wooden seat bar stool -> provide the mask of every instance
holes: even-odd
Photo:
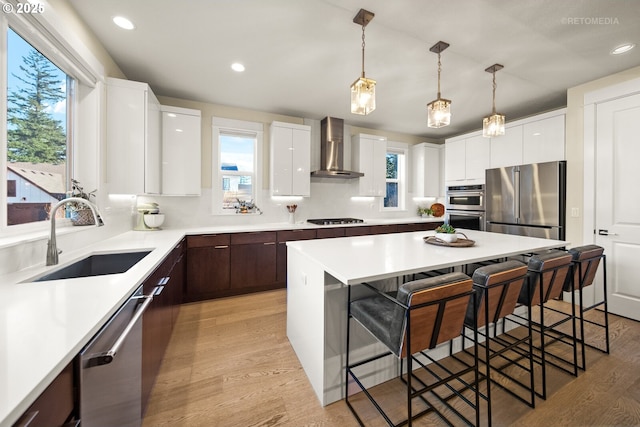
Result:
[[[572,257],[572,270],[571,277],[568,277],[565,283],[565,292],[571,292],[572,302],[575,306],[575,293],[578,292],[578,300],[579,316],[574,315],[574,319],[579,322],[580,328],[580,337],[578,340],[581,346],[581,362],[580,369],[586,370],[586,358],[585,347],[589,347],[607,354],[610,352],[609,327],[607,293],[606,255],[604,253],[604,249],[600,246],[591,244],[573,248],[567,250]],[[602,290],[602,299],[590,305],[585,305],[583,292],[586,287],[593,285],[600,262],[602,260],[603,271]],[[585,323],[599,327],[604,330],[604,348],[587,342],[585,336]],[[603,313],[604,318],[602,322],[586,319],[584,314],[596,308],[601,308]]]
[[[518,304],[527,307],[526,317],[515,313],[507,316],[503,324],[503,336],[514,338],[506,329],[508,319],[523,327],[528,327],[539,336],[539,341],[534,340],[533,346],[537,351],[534,355],[534,361],[541,365],[541,391],[536,391],[536,395],[546,400],[547,395],[546,378],[546,367],[548,354],[559,361],[566,361],[561,357],[551,352],[548,344],[559,342],[572,346],[573,362],[569,362],[572,368],[571,370],[550,360],[549,363],[577,377],[577,349],[575,323],[573,323],[572,335],[567,342],[564,334],[559,336],[552,333],[557,326],[573,319],[576,310],[573,305],[571,314],[546,306],[549,301],[559,299],[562,294],[566,279],[570,276],[572,256],[563,250],[550,250],[539,254],[533,254],[528,261],[526,277],[518,299]],[[545,318],[545,313],[548,309],[559,314],[553,319]],[[539,307],[537,319],[532,317],[534,307]],[[521,354],[526,355],[529,350],[523,349]]]
[[[468,425],[479,425],[480,415],[478,409],[479,400],[477,389],[470,386],[479,381],[477,363],[470,366],[459,364],[459,369],[447,366],[436,373],[432,363],[422,361],[428,356],[424,351],[460,336],[473,292],[471,279],[463,273],[456,272],[405,283],[400,285],[395,296],[385,293],[368,284],[364,284],[371,292],[369,296],[351,301],[351,285],[348,289],[348,306],[345,401],[360,425],[365,424],[353,405],[349,395],[349,383],[355,383],[389,426],[411,425],[416,418],[431,413],[436,414],[449,424],[441,408],[445,408],[456,416],[456,420],[461,421]],[[392,357],[401,360],[406,359],[406,370],[403,370],[403,363],[398,363],[399,377],[406,389],[406,418],[395,422],[391,418],[398,418],[397,414],[390,415],[388,410],[398,410],[397,402],[390,404],[374,397],[375,391],[367,389],[363,383],[371,372],[365,369],[385,357]],[[354,363],[351,360],[351,322],[353,318],[378,341],[386,346],[389,350]],[[456,396],[467,404],[476,415],[473,420],[448,403]],[[413,411],[419,398],[420,407]],[[443,397],[443,391],[450,394]]]
[[[468,337],[467,332],[474,329],[473,316],[477,317],[477,333],[479,341],[478,346],[480,353],[478,357],[479,362],[485,364],[486,371],[480,375],[487,379],[486,393],[481,395],[488,401],[487,408],[489,423],[491,423],[491,383],[495,384],[531,407],[535,407],[531,329],[527,329],[525,336],[517,340],[508,342],[498,339],[498,325],[504,317],[513,313],[528,269],[524,263],[514,260],[507,261],[481,267],[473,272],[473,284],[476,301],[475,307],[477,314],[471,311],[475,308],[470,304],[465,322],[465,332],[463,336],[463,348],[465,353],[472,354],[469,350],[465,348],[464,340]],[[519,381],[515,383],[527,392],[528,396],[524,397],[496,381],[492,377],[492,372],[496,372],[513,380],[513,377],[505,373],[505,369],[511,366],[515,366],[525,372],[528,377],[529,385],[525,386]],[[528,364],[524,365],[520,363],[515,364],[506,356],[506,352],[516,352],[520,345],[525,345],[528,350],[527,355]],[[498,364],[499,359],[506,363]]]

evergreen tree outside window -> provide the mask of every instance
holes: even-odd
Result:
[[[69,113],[75,81],[10,28],[7,32],[7,136],[6,181],[15,181],[15,191],[11,195],[7,194],[7,226],[47,220],[51,206],[64,197],[69,187],[69,139],[67,130],[70,117]]]

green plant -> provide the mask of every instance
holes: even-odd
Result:
[[[84,199],[92,203],[92,198],[94,198],[97,190],[94,190],[90,192],[85,192],[79,181],[71,178],[72,187],[72,191],[69,197],[76,197]],[[76,202],[69,202],[67,205],[70,209],[75,210],[88,209],[88,207],[84,204]]]
[[[433,215],[433,213],[432,209],[428,208],[420,207],[420,205],[417,209],[418,216],[419,215],[425,215],[423,214],[429,215]]]
[[[436,234],[437,233],[441,233],[452,234],[456,233],[456,229],[450,225],[448,224],[443,224],[435,229]]]

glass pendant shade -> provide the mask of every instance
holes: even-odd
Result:
[[[427,105],[428,119],[428,127],[433,128],[438,128],[450,125],[451,115],[451,101],[446,99],[438,98]]]
[[[366,115],[374,111],[376,107],[375,92],[376,80],[370,79],[363,77],[359,77],[351,86],[351,113],[362,115]]]
[[[489,116],[488,116],[483,119],[483,137],[492,137],[501,136],[505,134],[505,115],[495,113]]]

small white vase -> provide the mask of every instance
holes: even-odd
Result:
[[[295,224],[295,213],[290,211],[288,220],[289,224]]]
[[[436,238],[437,238],[448,243],[452,243],[457,241],[457,234],[453,233],[436,233]]]

